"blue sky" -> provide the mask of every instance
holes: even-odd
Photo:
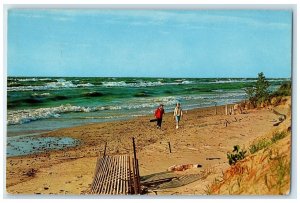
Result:
[[[120,10],[80,10],[56,9],[36,10],[13,9],[8,11],[8,76],[98,76],[131,77],[256,77],[258,72],[264,72],[267,77],[291,77],[291,49],[292,15],[291,11],[251,10]]]

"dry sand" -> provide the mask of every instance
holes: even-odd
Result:
[[[224,106],[220,106],[216,116],[214,107],[192,110],[185,112],[179,129],[175,130],[175,121],[170,113],[165,115],[161,129],[156,129],[155,123],[150,123],[151,115],[126,121],[93,124],[57,130],[43,135],[44,136],[64,136],[79,139],[82,143],[77,147],[31,155],[7,158],[6,167],[6,188],[9,194],[84,194],[88,191],[93,178],[97,157],[103,153],[105,142],[107,142],[107,155],[132,153],[132,137],[135,137],[141,176],[167,171],[170,166],[178,164],[202,164],[201,168],[186,170],[177,174],[183,174],[187,173],[198,174],[205,172],[207,175],[203,178],[190,184],[181,187],[152,191],[148,194],[206,194],[205,190],[207,185],[211,183],[215,177],[220,176],[229,166],[226,156],[227,152],[232,150],[233,145],[248,147],[251,141],[276,129],[273,125],[279,117],[267,108],[256,110],[248,110],[246,114],[224,115]],[[35,170],[33,177],[27,172],[33,169]],[[172,153],[169,152],[168,143],[170,141]],[[230,122],[226,128],[225,119]]]

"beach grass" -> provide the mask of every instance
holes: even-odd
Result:
[[[287,133],[284,131],[280,131],[282,132],[275,132],[272,137],[271,139],[265,138],[263,138],[257,141],[250,145],[249,150],[251,154],[253,154],[263,149],[264,149],[272,144],[277,142],[278,140],[282,139],[287,136]]]

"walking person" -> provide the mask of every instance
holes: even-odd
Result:
[[[165,112],[164,113],[164,108],[163,106],[165,105],[161,104],[160,105],[155,111],[154,116],[156,117],[157,123],[157,128],[161,128],[162,120],[163,116]]]
[[[180,104],[181,103],[177,103],[175,108],[174,111],[174,118],[176,122],[176,129],[177,129],[179,128],[179,124],[180,120],[183,116],[183,112],[181,107]]]

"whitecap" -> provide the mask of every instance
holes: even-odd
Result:
[[[52,90],[63,89],[81,87],[89,87],[94,86],[94,85],[90,83],[80,84],[73,84],[72,81],[67,81],[63,79],[57,79],[57,81],[55,82],[49,82],[42,86],[24,86],[12,87],[8,87],[7,91],[35,91]]]

